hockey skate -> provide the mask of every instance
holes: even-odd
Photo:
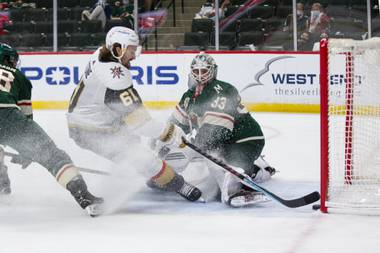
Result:
[[[159,190],[169,192],[173,192],[173,191],[177,193],[184,198],[192,202],[199,200],[204,203],[204,201],[201,197],[202,193],[198,188],[188,183],[184,180],[182,176],[177,174],[175,179],[173,181],[169,186],[162,186],[158,185],[155,181],[151,179],[146,182],[147,186],[152,189],[155,190]],[[177,183],[182,183],[180,188],[177,184]]]
[[[67,185],[66,187],[71,193],[77,202],[81,207],[87,211],[87,212],[91,217],[95,217],[103,213],[102,202],[103,204],[103,199],[98,197],[93,196],[87,189],[87,187],[82,177],[78,176],[70,181]]]
[[[10,180],[8,176],[7,170],[7,166],[5,166],[4,161],[4,151],[2,147],[0,147],[0,195],[4,195],[9,194],[11,193]]]
[[[244,190],[241,190],[236,193],[231,195],[228,200],[227,203],[229,206],[237,208],[241,207],[245,207],[259,204],[260,203],[270,202],[270,199],[260,192],[252,190],[248,191]]]

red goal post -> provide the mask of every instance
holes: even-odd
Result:
[[[353,213],[380,214],[380,37],[367,40],[357,41],[349,39],[325,39],[320,42],[320,74],[321,158],[321,212],[335,211]]]

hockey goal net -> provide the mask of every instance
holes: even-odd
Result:
[[[359,41],[347,39],[330,39],[321,41],[320,56],[321,125],[321,212],[336,211],[380,214],[380,38],[374,38],[369,40]]]

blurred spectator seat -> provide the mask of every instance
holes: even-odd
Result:
[[[79,21],[81,20],[81,16],[84,9],[85,11],[85,8],[81,7],[75,7],[71,9],[70,14],[72,20],[76,20]]]
[[[90,40],[89,44],[90,46],[94,46],[98,47],[105,43],[104,39],[105,41],[104,33],[94,33],[90,35]]]
[[[224,14],[225,17],[227,17],[233,14],[239,7],[240,6],[235,5],[231,5],[229,6],[228,6]]]
[[[51,0],[34,0],[32,1],[36,3],[36,8],[45,8],[50,9],[48,8],[53,8],[53,1]],[[60,0],[56,2],[62,1],[63,0]]]
[[[227,32],[236,32],[238,28],[237,29],[238,25],[238,21],[234,20],[236,21],[233,21],[225,27],[224,28],[222,31],[220,28],[220,31]]]
[[[125,26],[126,23],[124,22],[127,22],[121,19],[110,19],[112,20],[107,20],[105,28],[105,32],[108,32],[112,27],[117,26]]]
[[[79,25],[77,21],[62,21],[58,22],[58,33],[74,33],[78,31],[78,25]]]
[[[23,9],[24,13],[24,17],[25,21],[36,21],[34,22],[42,21],[46,21],[47,19],[47,11],[48,10],[40,8],[42,9],[27,8],[29,9]]]
[[[95,5],[97,1],[98,0],[79,0],[79,3],[80,7],[91,7]]]
[[[66,7],[62,8],[58,8],[57,13],[57,15],[58,21],[63,20],[70,20],[71,18],[71,9]],[[46,14],[46,18],[48,22],[49,21],[53,20],[53,9],[48,9]]]
[[[349,8],[343,5],[330,5],[330,3],[326,9],[326,12],[328,16],[333,17],[348,17],[350,16],[350,12]]]
[[[11,9],[10,12],[10,20],[12,20],[14,22],[20,21],[24,21],[24,10],[22,9]]]
[[[351,5],[357,5],[366,6],[367,2],[368,1],[358,0],[351,0],[350,3],[351,1]]]
[[[348,33],[336,33],[329,36],[331,38],[341,38],[350,39],[359,40],[363,40],[363,36],[366,35],[362,32],[350,32]]]
[[[205,49],[208,47],[210,38],[208,33],[198,32],[186,32],[185,34],[184,41],[184,45],[187,46],[197,46],[201,49]]]
[[[94,33],[103,32],[102,24],[100,20],[89,20],[87,21],[83,21],[79,23],[79,28],[81,32],[88,33]]]
[[[39,47],[44,45],[44,37],[40,34],[23,34],[21,38],[21,42],[19,46],[22,47]]]
[[[256,19],[254,18],[268,19],[272,17],[273,17],[274,13],[274,8],[271,6],[255,6],[250,12],[250,18]]]
[[[269,5],[275,7],[276,7],[282,3],[282,0],[267,0],[264,2],[265,5]]]
[[[283,24],[285,23],[285,19],[274,17],[272,18],[267,20],[266,23],[266,29],[269,31],[275,31],[282,30]]]
[[[79,5],[79,1],[77,0],[60,0],[58,1],[59,7],[65,7],[72,8]]]
[[[85,47],[89,45],[90,43],[90,38],[91,40],[90,34],[84,33],[72,33],[70,37],[69,46],[78,47]]]
[[[329,0],[328,3],[328,7],[330,7],[330,5],[337,5],[344,6],[348,6],[348,4],[352,1],[342,0]]]
[[[14,23],[6,28],[6,29],[10,31],[10,33],[29,33],[34,31],[35,30],[35,26],[34,24],[30,22],[25,21],[23,22],[12,22]]]
[[[44,34],[52,33],[53,31],[53,23],[50,21],[46,21],[44,22],[35,22],[35,33],[46,33]]]
[[[282,0],[282,4],[288,6],[292,6],[293,2],[293,0]]]
[[[219,34],[219,45],[227,47],[229,49],[234,49],[232,48],[236,47],[236,33],[234,32],[223,32]],[[211,36],[211,45],[215,46],[215,33],[212,33]]]
[[[291,36],[288,32],[278,31],[275,32],[270,34],[264,42],[264,45],[267,46],[277,46],[285,48],[285,45],[292,43],[293,40]]]
[[[380,18],[375,18],[373,19],[372,20],[372,24],[371,22],[372,28],[372,32],[379,32],[380,30]]]
[[[69,44],[71,36],[67,33],[58,33],[58,47],[67,47]],[[52,42],[53,44],[53,41]]]
[[[364,25],[362,21],[353,19],[348,17],[340,17],[332,19],[331,26],[331,32],[332,34],[339,33],[347,34],[353,32],[365,32]]]
[[[69,34],[65,33],[58,33],[58,47],[67,47],[69,44],[71,36]],[[43,46],[48,47],[52,47],[53,45],[53,34],[43,34],[44,39]]]
[[[279,6],[277,9],[276,13],[276,17],[278,17],[280,19],[285,19],[288,15],[292,13],[292,6]]]
[[[248,0],[232,0],[229,2],[233,5],[242,5]]]
[[[213,32],[214,28],[214,24],[213,20],[209,19],[193,19],[192,21],[191,32],[204,32],[209,33]]]
[[[262,20],[260,19],[242,19],[240,22],[240,26],[239,31],[242,32],[259,31],[263,31],[264,29],[264,24]]]
[[[255,46],[262,44],[262,43],[264,40],[264,33],[260,31],[256,31],[258,32],[241,32],[239,35],[238,46],[244,46],[253,44]]]
[[[2,35],[1,38],[1,42],[11,45],[13,47],[18,47],[20,46],[21,38],[19,34],[10,34],[6,35]]]

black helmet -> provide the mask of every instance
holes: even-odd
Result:
[[[19,57],[19,56],[16,50],[7,44],[5,43],[0,43],[0,63],[3,64],[8,65],[12,67],[16,67],[18,65]]]

